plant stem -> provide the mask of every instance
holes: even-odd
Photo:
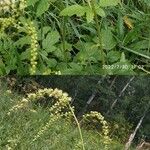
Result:
[[[66,39],[66,19],[68,18],[64,17],[62,19],[62,24],[60,26],[61,37],[62,43],[62,47],[65,61],[67,64],[67,59],[66,46],[65,37]],[[68,0],[65,0],[67,6],[66,7],[62,1],[61,2],[62,8],[60,9],[63,9],[68,6]]]
[[[82,149],[85,150],[85,148],[82,134],[81,128],[77,118],[75,114],[74,113],[73,109],[70,105],[69,103],[69,108],[74,118],[77,125],[80,136],[82,145]]]
[[[100,25],[98,19],[98,17],[96,11],[95,4],[95,0],[91,0],[91,4],[92,10],[94,14],[94,17],[96,25],[98,39],[100,52],[101,52],[102,60],[102,65],[105,65],[104,50],[103,52],[102,41],[100,29]]]
[[[62,39],[63,49],[64,53],[66,49],[65,44],[65,18],[63,17],[62,27],[61,31],[62,35]]]
[[[62,20],[62,25],[60,27],[61,36],[62,46],[62,50],[64,55],[64,59],[67,64],[67,58],[66,45],[65,39],[66,37],[66,25],[65,27],[66,22],[66,18],[64,16]]]

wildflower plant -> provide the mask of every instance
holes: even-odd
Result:
[[[30,73],[32,75],[36,73],[37,58],[38,54],[38,39],[36,29],[34,26],[34,24],[31,20],[31,22],[28,22],[30,23],[25,25],[27,30],[27,34],[31,37],[31,50],[30,51],[31,55],[30,64],[31,62]]]
[[[107,74],[111,75],[116,74],[124,75],[149,74],[149,62],[150,58],[149,53],[149,25],[148,27],[149,20],[148,3],[145,1],[138,1],[138,6],[131,6],[130,10],[127,7],[126,2],[119,0],[85,0],[81,1],[75,0],[70,1],[56,0],[0,0],[0,49],[2,49],[0,61],[1,61],[0,71],[0,75],[10,74],[11,72],[22,75],[33,74],[47,75],[54,74],[74,74],[79,75],[100,74],[102,75]],[[136,7],[140,6],[143,2],[144,5],[140,12]],[[127,5],[133,5],[132,0]],[[131,12],[131,7],[135,8]],[[140,35],[145,31],[144,34]]]
[[[51,106],[49,108],[48,106],[49,115],[49,119],[47,123],[44,126],[40,127],[39,131],[34,136],[31,142],[31,144],[33,143],[43,136],[50,128],[53,124],[62,119],[65,119],[68,123],[74,119],[77,126],[78,131],[80,136],[80,140],[77,141],[79,142],[75,145],[75,149],[80,149],[85,150],[85,144],[84,142],[82,133],[80,123],[77,118],[74,112],[74,107],[70,105],[71,99],[68,94],[56,88],[57,89],[47,88],[43,88],[45,89],[40,89],[36,92],[34,93],[30,93],[20,101],[8,111],[7,115],[10,116],[14,113],[19,111],[23,111],[36,112],[36,110],[34,110],[32,106],[38,101],[39,102],[43,100],[46,96],[50,97],[55,101],[53,101]],[[109,149],[109,145],[111,142],[111,140],[109,136],[109,128],[108,124],[105,120],[103,116],[99,113],[95,111],[91,111],[90,113],[83,115],[83,117],[82,121],[91,120],[93,121],[96,120],[102,125],[103,145],[104,144],[106,150]]]
[[[53,97],[57,99],[54,105],[50,108],[49,109],[50,112],[55,114],[59,113],[58,114],[62,113],[61,110],[68,106],[68,105],[71,100],[71,98],[67,96],[69,95],[67,93],[63,93],[61,90],[55,89],[54,90],[50,88],[51,89],[43,88],[45,89],[40,89],[35,93],[29,93],[27,96],[27,98],[23,98],[18,104],[11,108],[8,114],[11,114],[9,113],[14,112],[20,110],[20,108],[23,108],[23,106],[26,106],[22,104],[28,104],[29,107],[29,104],[38,100],[44,97],[46,96],[44,95],[50,96],[48,97]]]
[[[0,2],[0,29],[1,33],[0,38],[6,38],[7,36],[11,38],[12,39],[18,38],[20,36],[20,34],[24,35],[25,34],[30,37],[30,42],[27,44],[30,44],[30,47],[27,49],[30,49],[30,67],[29,73],[32,75],[36,73],[37,58],[38,52],[37,54],[38,42],[37,32],[33,21],[27,17],[25,16],[27,15],[25,9],[27,7],[27,3],[26,0],[3,0],[1,1]],[[9,30],[7,29],[12,30],[13,34],[11,36],[6,34],[8,33],[5,31]],[[16,35],[18,32],[18,37]],[[14,35],[16,36],[13,36]]]
[[[85,150],[83,143],[83,139],[81,131],[78,120],[77,119],[74,113],[74,108],[70,106],[71,98],[72,97],[69,97],[67,93],[62,92],[62,90],[54,89],[54,90],[50,88],[51,89],[43,88],[45,89],[40,89],[35,93],[29,93],[27,96],[27,98],[23,98],[20,102],[11,108],[7,114],[10,115],[11,115],[11,113],[19,111],[21,109],[29,108],[31,101],[32,102],[34,102],[46,96],[52,97],[56,99],[55,103],[49,108],[50,115],[50,119],[49,120],[44,127],[41,128],[41,129],[33,139],[32,143],[33,142],[35,141],[40,137],[48,130],[52,123],[64,117],[68,119],[74,117],[75,121],[77,124],[79,131],[81,139],[81,143],[82,143],[83,150]],[[31,109],[27,109],[29,110]],[[32,110],[33,112],[33,109]]]
[[[100,122],[101,125],[102,123],[102,132],[104,140],[103,142],[105,146],[105,150],[108,150],[109,148],[109,147],[111,140],[109,136],[109,127],[107,122],[104,118],[104,116],[100,113],[95,111],[91,111],[90,113],[83,115],[83,120],[86,120],[84,121],[89,120],[87,121],[91,120],[94,121],[95,119],[99,122]]]

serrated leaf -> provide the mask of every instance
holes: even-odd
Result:
[[[104,29],[101,31],[102,39],[103,48],[107,50],[111,50],[112,49],[116,46],[116,42],[111,31],[111,29],[107,28],[109,29]]]
[[[50,40],[51,39],[50,41],[50,45],[53,45],[57,43],[58,41],[59,43],[59,40],[60,36],[58,31],[54,31],[50,32],[47,36]]]
[[[119,60],[121,55],[119,51],[110,51],[107,55],[107,57],[110,63],[111,62],[115,62]]]
[[[73,62],[69,63],[69,65],[72,69],[80,72],[81,70],[82,72],[82,68],[83,69],[81,65],[80,65],[76,63]]]
[[[119,0],[100,0],[99,3],[100,6],[102,7],[115,6],[121,1]]]
[[[59,41],[60,36],[58,32],[57,31],[53,31],[49,33],[48,34],[44,40],[43,40],[42,44],[44,49],[47,49],[48,52],[50,52],[50,48]],[[53,49],[54,51],[54,48]]]
[[[39,17],[40,16],[48,10],[49,6],[49,0],[40,0],[37,7],[36,15]]]
[[[85,7],[86,13],[86,19],[88,23],[92,22],[94,19],[94,14],[91,8],[88,6],[89,7]]]
[[[106,17],[106,15],[103,9],[99,7],[97,7],[96,10],[97,15],[101,16],[102,17]]]
[[[31,37],[29,36],[25,36],[21,38],[14,43],[16,46],[22,47],[27,44],[30,44],[31,42]]]
[[[46,26],[42,28],[43,29],[38,30],[38,39],[40,40],[44,39],[46,34],[51,31],[51,27],[50,26]]]
[[[32,50],[28,49],[27,50],[23,52],[20,54],[20,58],[21,60],[30,59],[30,51]]]
[[[57,65],[57,61],[54,59],[47,59],[46,62],[49,68],[50,67],[51,68],[56,66]]]
[[[81,6],[77,4],[70,6],[65,8],[65,9],[60,12],[60,16],[71,16],[75,15],[79,16],[83,16],[85,13],[84,7]]]
[[[27,6],[33,5],[39,1],[40,0],[27,0]]]

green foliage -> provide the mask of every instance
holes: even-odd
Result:
[[[84,7],[81,6],[76,4],[77,5],[73,5],[66,8],[60,12],[60,15],[63,16],[71,16],[75,15],[79,16],[83,16],[85,12]]]
[[[112,1],[106,0],[101,0],[100,2],[99,0],[99,5],[102,7],[115,6],[121,1],[119,0],[110,0]]]
[[[53,0],[26,0],[28,1],[22,0],[12,5],[11,3],[5,8],[5,0],[0,6],[0,54],[0,75],[11,74],[22,74],[20,75],[34,74],[106,74],[110,75],[115,74],[149,74],[150,49],[149,38],[150,30],[149,25],[149,14],[148,3],[145,1],[133,1],[133,0],[126,4],[126,2],[123,3],[119,0],[113,0],[109,1],[103,0],[98,1],[90,0],[80,2],[76,0],[71,1]],[[122,62],[122,55],[125,55],[126,61]],[[31,28],[31,32],[29,33],[29,27]]]
[[[146,115],[139,129],[133,142],[137,144],[143,137],[147,142],[150,138],[149,131],[149,109],[150,105],[149,101],[150,93],[150,89],[146,87],[150,84],[150,77],[135,77],[122,94],[121,92],[132,77],[130,76],[115,76],[117,77],[109,76],[105,77],[93,76],[49,76],[23,77],[21,76],[16,78],[10,77],[0,79],[0,87],[1,103],[0,107],[2,120],[0,122],[1,126],[0,130],[1,144],[2,148],[9,144],[8,140],[18,139],[17,145],[20,150],[20,146],[24,147],[25,146],[29,147],[29,149],[35,146],[39,146],[40,144],[48,146],[53,144],[56,150],[60,145],[69,149],[77,147],[81,148],[84,142],[85,149],[92,149],[93,146],[96,150],[102,147],[109,147],[111,138],[111,149],[122,149],[122,146],[114,141],[117,141],[124,144],[134,130],[143,114],[147,109]],[[54,90],[50,87],[57,87],[68,93],[73,99],[69,98],[67,94],[57,89]],[[91,102],[88,101],[95,92],[97,93]],[[78,125],[83,133],[79,135],[79,130],[75,127]],[[112,108],[112,105],[117,98],[116,105]],[[55,141],[48,143],[41,143],[48,140],[49,141]],[[9,91],[6,85],[6,80],[9,85]],[[20,96],[15,93],[17,90]],[[73,110],[71,106],[76,106]],[[71,99],[71,105],[68,105]],[[82,118],[83,113],[85,117]],[[38,90],[42,88],[44,90]],[[62,143],[64,139],[64,145]],[[32,144],[33,139],[35,139]]]
[[[50,89],[40,90],[35,94],[28,94],[28,99],[23,98],[18,96],[17,94],[13,93],[5,87],[3,86],[0,90],[1,99],[1,103],[0,107],[1,111],[0,117],[2,118],[0,122],[0,138],[1,136],[0,145],[0,149],[17,149],[15,150],[24,149],[37,149],[37,150],[50,148],[51,149],[59,150],[60,149],[64,150],[66,149],[70,150],[75,149],[82,149],[82,145],[80,140],[78,131],[74,124],[70,119],[66,113],[62,111],[59,111],[59,105],[54,105],[51,107],[45,107],[45,108],[30,102],[33,101],[34,103],[36,96],[39,98],[43,96],[42,93],[49,92],[46,94],[52,94],[51,96],[57,97],[62,102],[63,102],[61,108],[63,109],[63,105],[68,103],[62,101],[61,95],[65,98],[67,94],[60,93],[56,93],[60,91]],[[106,143],[105,144],[106,139],[104,138],[107,134],[104,137],[97,132],[91,130],[89,131],[82,129],[83,138],[86,139],[85,145],[85,149],[91,150],[94,148],[95,150],[102,149],[106,149],[109,147],[105,147]],[[119,149],[124,147],[117,142],[113,141],[112,140],[111,149]],[[104,134],[107,130],[103,116],[96,113],[100,119],[103,124],[104,128]],[[64,116],[60,118],[56,115],[60,113],[65,115]],[[2,83],[0,86],[2,87]],[[27,104],[29,101],[29,105]]]

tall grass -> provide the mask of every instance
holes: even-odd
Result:
[[[62,113],[53,111],[56,115],[50,113],[50,109],[53,110],[57,107],[50,108],[50,106],[46,107],[39,106],[35,103],[29,103],[29,105],[17,105],[19,104],[23,104],[22,97],[17,94],[13,93],[4,86],[1,85],[0,91],[1,101],[0,109],[1,109],[0,117],[2,118],[0,122],[0,149],[13,149],[17,150],[24,149],[38,149],[63,150],[79,150],[77,149],[93,150],[106,149],[105,144],[105,139],[100,133],[93,130],[88,130],[81,128],[79,123],[75,116],[74,111],[70,106],[71,113],[74,117],[71,119],[63,117],[58,118],[53,121],[53,117],[56,118],[58,113]],[[117,150],[123,149],[122,145],[112,140],[111,145],[111,149]],[[10,111],[15,106],[22,106],[14,110]],[[75,125],[73,122],[73,118],[76,118]],[[76,122],[79,125],[76,128]],[[43,127],[46,127],[46,130],[43,130]],[[81,139],[79,138],[79,134],[79,130]],[[36,135],[41,132],[43,134]],[[8,112],[10,112],[9,114],[8,116]],[[50,124],[46,125],[50,122]],[[36,140],[34,140],[35,138],[36,136]],[[81,132],[82,129],[82,134]],[[25,99],[24,100],[25,103]]]

